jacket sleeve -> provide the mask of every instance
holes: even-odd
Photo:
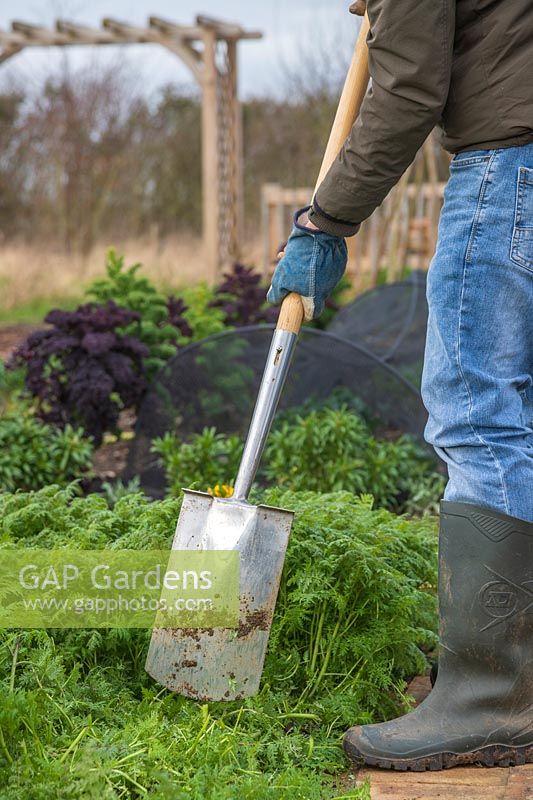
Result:
[[[371,86],[363,102],[360,114],[341,152],[318,189],[310,216],[311,221],[322,230],[333,235],[348,236],[356,233],[360,225],[381,203],[414,159],[417,152],[431,131],[440,120],[449,94],[455,26],[455,0],[368,0],[370,31],[368,39]]]

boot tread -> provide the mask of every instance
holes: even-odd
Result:
[[[393,759],[377,756],[366,755],[359,751],[355,745],[346,740],[344,747],[349,758],[355,762],[363,762],[367,765],[391,770],[421,772],[430,770],[437,771],[462,766],[509,767],[522,766],[533,762],[533,744],[525,747],[516,748],[499,745],[493,745],[466,753],[453,753],[449,752],[437,753],[418,758],[408,759]]]

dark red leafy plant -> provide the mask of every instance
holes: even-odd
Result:
[[[191,338],[193,335],[193,331],[184,315],[188,308],[183,299],[174,296],[170,296],[167,301],[168,317],[169,324],[177,328],[184,337]]]
[[[261,276],[252,269],[239,264],[235,264],[231,272],[224,273],[224,281],[215,289],[215,298],[208,306],[222,309],[225,315],[225,324],[229,326],[240,327],[262,323],[275,322],[280,310],[266,304],[266,289],[261,283]]]
[[[51,328],[33,333],[14,353],[8,365],[12,369],[23,365],[26,369],[25,386],[27,391],[37,399],[38,415],[47,422],[63,427],[68,423],[81,426],[87,435],[92,437],[96,445],[100,445],[105,431],[116,432],[120,411],[124,408],[136,408],[145,392],[146,384],[144,359],[148,354],[148,347],[135,337],[116,331],[140,319],[139,313],[123,309],[111,301],[104,305],[92,303],[81,306],[74,311],[52,310],[45,319]]]

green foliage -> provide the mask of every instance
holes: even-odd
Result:
[[[223,349],[219,340],[203,342],[196,352],[194,360],[195,367],[201,377],[203,372],[207,379],[199,380],[194,403],[200,409],[204,419],[209,420],[212,426],[217,427],[227,424],[228,419],[241,419],[248,414],[255,401],[257,394],[256,374],[250,363],[250,343],[246,338],[230,336],[224,338]],[[231,363],[231,369],[227,368]]]
[[[182,487],[204,489],[229,482],[226,477],[233,479],[237,471],[243,451],[243,445],[240,438],[236,436],[225,437],[221,434],[217,434],[214,428],[206,429],[189,443],[180,443],[174,435],[169,433],[153,442],[152,451],[158,454],[165,466],[169,490],[173,496],[179,495]]]
[[[140,478],[136,476],[125,484],[122,480],[117,480],[113,482],[106,481],[102,483],[101,490],[109,504],[110,508],[113,508],[119,500],[126,496],[141,493]]]
[[[135,337],[144,343],[149,349],[150,355],[145,361],[149,376],[153,376],[176,352],[178,345],[189,340],[189,336],[184,335],[179,325],[171,324],[169,317],[169,298],[159,292],[148,278],[136,275],[143,265],[138,263],[126,269],[123,256],[119,256],[111,249],[107,252],[106,265],[107,277],[93,282],[85,294],[99,303],[104,304],[111,300],[118,306],[141,314],[141,319],[132,323],[125,328],[126,333]]]
[[[0,418],[0,491],[31,490],[40,488],[50,484],[66,485],[74,479],[87,476],[91,468],[93,447],[90,442],[84,437],[83,432],[68,425],[62,430],[42,422],[34,416],[30,410],[21,406],[15,411],[11,411]]]
[[[443,490],[443,478],[435,472],[435,463],[419,443],[405,435],[393,441],[377,439],[365,419],[345,406],[335,408],[323,407],[278,424],[272,433],[266,450],[264,473],[268,481],[295,491],[311,490],[324,492],[342,490],[373,495],[376,505],[399,513],[421,511],[429,504],[438,502]]]
[[[261,498],[266,504],[293,510],[296,515],[284,570],[271,642],[271,652],[277,655],[268,661],[266,675],[273,690],[292,684],[298,697],[297,709],[313,700],[320,705],[326,718],[344,726],[388,718],[396,713],[403,701],[402,678],[425,671],[425,660],[421,651],[435,645],[434,598],[426,589],[436,586],[436,538],[433,520],[428,518],[415,522],[400,518],[383,509],[373,511],[373,498],[367,495],[356,497],[347,491],[324,494],[309,492],[288,492],[276,487]]]
[[[77,306],[81,304],[81,298],[62,295],[58,296],[34,297],[20,303],[13,307],[4,305],[2,296],[0,299],[0,323],[7,324],[23,324],[40,325],[43,319],[51,308],[55,308],[59,307],[65,310],[74,310]],[[3,278],[0,282],[0,289],[2,287]]]
[[[435,513],[444,488],[444,478],[436,472],[435,463],[423,446],[409,436],[403,436],[393,441],[377,439],[362,413],[334,401],[332,405],[289,410],[280,415],[270,435],[259,476],[260,482],[281,487],[288,490],[326,492],[345,490],[356,494],[365,493],[373,495],[376,505],[398,513]],[[167,485],[171,494],[178,495],[182,487],[192,486],[202,490],[215,484],[232,484],[238,468],[242,445],[237,437],[226,438],[212,429],[206,429],[186,444],[170,433],[154,442],[153,451],[159,454],[167,475]]]
[[[4,412],[10,408],[21,405],[20,394],[24,388],[25,372],[23,368],[7,370],[3,361],[0,359],[0,412]]]
[[[400,714],[409,704],[403,692],[406,678],[425,667],[422,652],[435,644],[436,535],[433,520],[408,521],[371,508],[371,500],[342,492],[328,495],[288,493],[275,488],[260,499],[296,511],[260,695],[240,702],[202,705],[162,690],[143,671],[150,632],[133,630],[9,631],[0,632],[0,794],[3,800],[47,800],[58,797],[74,800],[168,800],[324,800],[341,797],[368,800],[368,788],[347,791],[336,777],[347,768],[339,743],[346,726]],[[55,488],[31,494],[0,495],[0,546],[109,548],[155,548],[169,546],[181,502],[177,500],[150,502],[138,494],[122,498],[111,511],[103,497],[73,498],[72,491]]]
[[[396,268],[393,272],[388,266],[379,269],[376,278],[376,286],[382,286],[390,283],[407,279],[413,270],[410,266],[406,265],[401,268],[399,274]]]
[[[355,492],[371,491],[368,481],[367,465],[365,460],[371,436],[367,426],[362,417],[343,408],[339,409],[322,408],[284,422],[272,432],[267,450],[265,472],[269,479],[275,479],[279,485],[295,490],[328,491],[351,488]]]
[[[187,308],[183,315],[193,331],[193,340],[198,341],[228,329],[224,321],[224,313],[222,309],[208,307],[214,298],[214,290],[203,282],[196,285],[180,288],[180,295],[183,299]]]

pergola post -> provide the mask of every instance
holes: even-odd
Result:
[[[233,232],[234,251],[233,255],[237,261],[241,256],[240,250],[244,228],[244,184],[243,165],[244,161],[243,150],[243,128],[242,107],[238,94],[238,57],[237,40],[228,40],[228,60],[231,78],[232,104],[231,114],[233,118],[234,132],[232,139],[233,150],[232,155],[232,188],[234,215]]]
[[[255,31],[245,31],[240,26],[199,15],[194,26],[183,26],[155,17],[150,17],[148,26],[143,28],[108,19],[103,20],[101,30],[58,19],[55,30],[14,21],[11,32],[0,31],[0,63],[29,46],[59,46],[89,44],[109,44],[154,43],[165,47],[179,57],[188,67],[201,87],[202,95],[202,171],[204,256],[207,262],[209,278],[213,282],[218,278],[222,269],[240,257],[240,246],[243,229],[243,186],[242,111],[238,96],[237,48],[240,40],[262,38],[262,34]]]
[[[217,94],[216,36],[212,29],[204,29],[203,34],[203,43],[202,96],[202,149],[203,169],[202,173],[203,187],[203,222],[204,252],[210,268],[210,280],[215,281],[221,267],[220,224],[219,157],[219,120]]]

